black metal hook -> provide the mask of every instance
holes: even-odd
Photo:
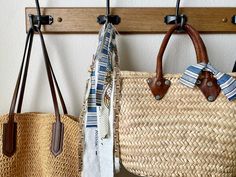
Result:
[[[51,25],[53,22],[53,17],[49,15],[43,15],[42,17],[41,12],[39,2],[38,0],[35,0],[37,15],[29,14],[29,18],[31,26],[31,28],[35,29],[36,26],[39,29],[41,29],[41,25]]]
[[[106,15],[109,16],[110,14],[110,0],[106,0],[107,5],[106,8]]]
[[[233,15],[231,19],[232,24],[236,24],[236,15]]]
[[[117,25],[121,22],[121,18],[117,15],[111,15],[110,0],[106,0],[106,15],[101,15],[97,17],[97,22],[101,25],[107,23],[105,22],[112,23],[113,25]]]
[[[180,16],[179,15],[180,4],[180,0],[177,0],[176,5],[176,17]]]
[[[37,13],[37,15],[39,19],[38,20],[38,24],[37,24],[39,29],[41,29],[41,23],[42,25],[41,20],[41,12],[39,2],[38,0],[35,0],[36,7]]]
[[[179,32],[183,31],[183,27],[185,23],[186,25],[187,20],[187,16],[183,14],[179,14],[180,8],[180,0],[177,0],[176,5],[176,14],[174,15],[168,15],[164,18],[164,22],[167,24],[180,24],[181,27],[180,28]]]
[[[34,15],[30,14],[27,16],[29,17],[30,27],[33,29],[35,29],[34,17],[36,17]]]

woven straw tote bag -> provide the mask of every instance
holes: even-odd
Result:
[[[180,74],[163,74],[162,67],[162,59],[165,50],[172,33],[180,27],[176,25],[169,30],[164,39],[159,52],[157,60],[157,67],[156,74],[143,72],[133,72],[121,71],[117,83],[117,122],[117,153],[120,158],[122,163],[127,170],[137,175],[150,177],[191,176],[206,176],[229,177],[236,176],[236,105],[235,101],[230,102],[222,93],[216,80],[209,71],[202,72],[199,78],[198,86],[193,89],[191,89],[179,83]],[[195,47],[198,63],[208,63],[208,58],[205,46],[198,32],[189,25],[185,24],[183,28],[191,38]],[[233,73],[229,75],[235,76]]]
[[[0,176],[5,177],[81,177],[82,145],[82,121],[67,114],[67,110],[52,68],[48,55],[42,34],[39,28],[35,27],[36,29],[31,28],[28,33],[24,56],[18,78],[9,114],[0,117]],[[35,29],[39,33],[41,41],[45,62],[49,82],[55,110],[55,114],[39,113],[21,113],[21,107],[23,99],[27,75],[30,57],[34,33]],[[60,115],[58,106],[57,95],[58,93],[63,109],[64,115]],[[17,113],[14,113],[17,100],[18,99]],[[45,98],[45,101],[49,101],[49,98]]]

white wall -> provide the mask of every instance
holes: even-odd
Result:
[[[46,35],[46,41],[50,56],[70,113],[75,115],[79,115],[82,103],[86,78],[88,76],[87,71],[97,44],[97,35]],[[27,6],[34,6],[34,0],[27,0],[23,1],[15,0],[5,1],[1,0],[0,5],[0,20],[1,24],[0,33],[0,114],[8,112],[15,83],[22,57],[25,38],[25,23],[24,8]],[[126,70],[147,71],[154,71],[155,67],[155,60],[163,35],[154,35],[122,35],[118,38],[119,46],[119,51],[122,69]],[[50,94],[45,72],[41,49],[39,45],[38,37],[36,37],[32,58],[30,73],[30,77],[28,78],[25,101],[23,107],[24,111],[44,111],[48,112],[53,111]],[[236,59],[236,35],[222,34],[216,35],[202,35],[208,49],[210,61],[221,70],[226,72],[230,72]],[[186,67],[195,61],[195,56],[192,44],[188,38],[184,35],[174,36],[166,52],[166,60],[165,64],[166,72],[183,72]],[[123,7],[171,7],[175,5],[176,0],[112,0],[112,6]],[[105,4],[105,0],[54,0],[46,1],[41,0],[41,6],[51,6],[56,7],[60,6],[77,7],[103,7]],[[182,6],[189,7],[236,7],[236,0],[182,0]]]

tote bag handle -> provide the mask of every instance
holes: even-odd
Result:
[[[15,153],[16,149],[16,144],[17,124],[14,120],[14,113],[18,96],[19,89],[21,84],[20,96],[18,103],[17,113],[20,113],[22,105],[25,88],[30,58],[33,41],[34,33],[35,31],[39,33],[45,64],[50,88],[54,107],[56,120],[52,127],[52,133],[53,131],[51,150],[54,155],[55,156],[59,155],[62,151],[63,141],[64,130],[64,126],[62,122],[61,122],[58,104],[57,97],[55,89],[55,84],[58,93],[63,110],[64,114],[67,114],[67,109],[56,79],[53,69],[51,65],[45,43],[44,38],[41,31],[39,27],[35,26],[29,30],[29,32],[27,36],[24,54],[21,66],[16,85],[9,113],[9,117],[8,122],[4,124],[3,141],[3,153],[7,156],[11,157]],[[23,80],[22,79],[22,74],[24,75]],[[24,74],[23,73],[24,69]]]
[[[160,48],[157,58],[156,71],[156,77],[148,79],[148,83],[152,93],[157,100],[161,100],[166,94],[171,84],[171,82],[163,77],[163,65],[162,67],[163,56],[168,43],[172,34],[181,26],[177,24],[178,25],[175,25],[169,30],[165,36]],[[191,26],[187,24],[183,26],[183,28],[190,37],[194,45],[197,57],[197,62],[199,63],[203,63],[208,64],[209,62],[206,48],[204,43],[198,32]],[[216,98],[220,91],[220,90],[216,80],[213,80],[211,76],[212,74],[209,72],[204,72],[204,79],[205,77],[204,83],[207,83],[210,78],[213,83],[212,87],[210,88],[206,87],[206,84],[200,85],[199,87],[202,92],[205,96],[207,98],[208,98],[210,94],[214,95]]]

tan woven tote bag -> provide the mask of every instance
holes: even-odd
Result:
[[[82,122],[77,118],[68,115],[67,110],[52,68],[47,52],[42,34],[39,28],[35,27],[36,29],[31,28],[28,34],[24,57],[21,67],[16,86],[9,114],[0,117],[0,176],[5,177],[81,177],[82,143]],[[23,99],[31,51],[34,33],[35,29],[39,33],[42,45],[46,68],[54,105],[55,110],[55,114],[39,113],[21,113],[21,107]],[[57,100],[56,89],[63,108],[64,115],[60,115]],[[18,104],[17,113],[14,113],[16,104],[18,98]],[[45,101],[49,102],[50,98],[45,98]]]
[[[156,74],[141,72],[121,72],[118,80],[117,113],[118,122],[117,125],[117,131],[118,137],[117,142],[119,155],[125,168],[136,175],[152,177],[181,177],[199,176],[236,177],[236,102],[231,102],[221,93],[216,81],[210,72],[203,72],[200,77],[201,82],[198,87],[191,89],[179,83],[180,74],[162,74],[162,58],[168,42],[172,34],[180,26],[176,25],[167,33],[161,46],[157,61],[157,69]],[[197,31],[193,29],[190,25],[185,25],[184,28],[193,41],[197,55],[198,63],[204,62],[209,63],[205,46]],[[212,85],[207,84],[210,80]]]

